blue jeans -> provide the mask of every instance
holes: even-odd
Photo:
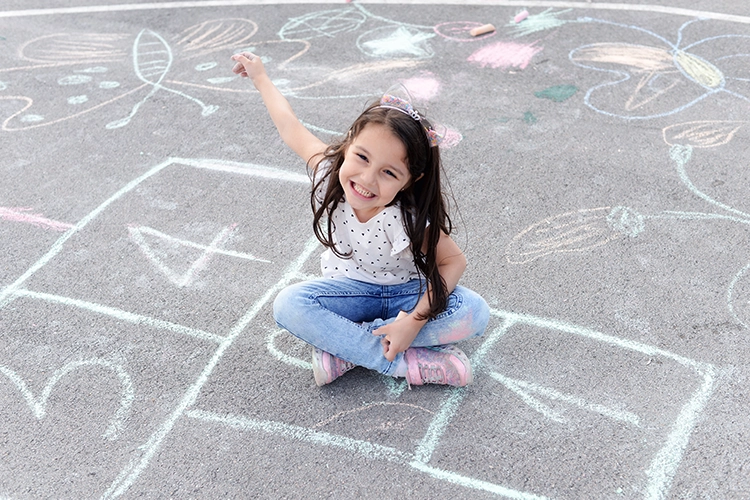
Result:
[[[307,343],[342,359],[387,375],[393,375],[403,356],[401,352],[392,363],[384,357],[379,336],[373,334],[374,330],[393,321],[400,310],[411,311],[421,296],[419,280],[412,280],[404,284],[394,285],[378,285],[345,278],[320,278],[291,285],[280,292],[274,302],[274,317],[278,325]],[[482,335],[489,321],[489,308],[483,298],[474,292],[458,285],[449,297],[446,309],[435,318],[429,320],[422,328],[411,346],[424,347],[453,343],[470,337]]]

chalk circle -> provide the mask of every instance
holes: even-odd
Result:
[[[21,117],[20,121],[24,123],[35,123],[40,122],[44,120],[44,116],[32,114],[28,114]]]
[[[615,231],[629,237],[634,237],[643,232],[645,225],[643,216],[637,212],[630,208],[622,206],[615,206],[610,212],[607,217],[607,224]]]
[[[87,95],[79,95],[77,96],[72,96],[67,99],[67,102],[72,105],[81,104],[87,102],[89,99]]]
[[[92,80],[92,77],[87,75],[70,75],[58,79],[58,85],[78,85],[88,83]]]
[[[731,282],[728,293],[728,304],[730,311],[736,320],[746,329],[750,329],[750,271],[750,263],[740,270]]]
[[[470,30],[484,25],[483,23],[464,21],[453,21],[438,24],[433,28],[436,34],[448,40],[460,42],[470,42],[482,40],[495,35],[498,32],[495,30],[489,33],[474,37],[470,34]]]
[[[219,64],[216,62],[209,62],[205,63],[199,64],[195,66],[195,70],[200,71],[206,71],[214,68]]]

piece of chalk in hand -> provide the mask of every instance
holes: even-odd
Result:
[[[523,11],[517,14],[514,18],[514,23],[519,23],[525,19],[529,16],[529,14],[527,10],[523,10]]]
[[[487,24],[477,27],[474,28],[469,31],[470,35],[475,37],[478,36],[495,31],[495,27],[491,24]]]

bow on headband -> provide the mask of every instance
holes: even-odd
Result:
[[[416,121],[421,123],[425,131],[431,147],[438,146],[442,141],[444,137],[444,132],[438,132],[434,126],[427,124],[417,110],[411,104],[412,100],[411,96],[406,88],[401,83],[390,87],[380,100],[380,106],[398,110],[410,116]]]

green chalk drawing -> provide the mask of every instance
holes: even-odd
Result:
[[[511,28],[509,31],[517,37],[521,37],[527,35],[556,28],[572,21],[567,21],[559,18],[561,15],[571,11],[570,9],[559,11],[554,11],[550,8],[540,13],[527,17],[523,22],[517,23],[512,22],[505,25]]]
[[[524,113],[523,120],[528,124],[533,124],[537,122],[537,118],[529,111],[528,111]]]
[[[535,97],[549,99],[555,102],[562,102],[573,96],[578,90],[578,88],[572,85],[556,85],[534,93]]]

